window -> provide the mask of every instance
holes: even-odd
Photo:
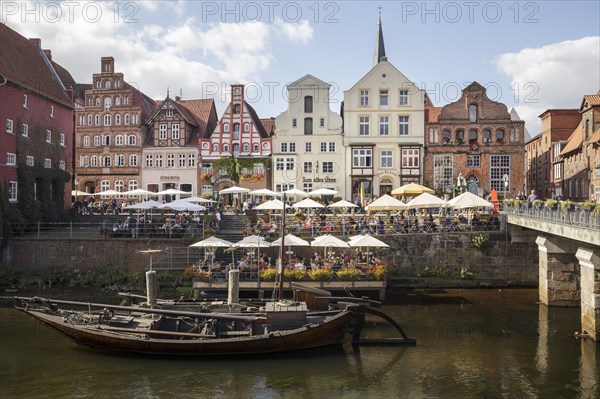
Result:
[[[178,124],[172,124],[172,139],[175,140],[179,140],[180,136],[180,125]]]
[[[243,152],[245,153],[249,153],[249,143],[243,143]]]
[[[156,160],[156,167],[158,168],[162,168],[163,166],[163,158],[162,154],[157,154],[155,158]]]
[[[320,152],[326,152],[327,150],[327,143],[325,142],[321,142],[320,145]]]
[[[472,104],[470,105],[469,106],[469,121],[472,123],[477,123],[478,119],[478,109],[477,105],[473,104]]]
[[[110,97],[105,97],[104,100],[104,111],[109,111],[112,105],[112,98]]]
[[[472,155],[468,154],[467,157],[466,167],[480,167],[480,155]]]
[[[336,150],[336,143],[334,142],[329,142],[328,145],[328,151],[331,152],[335,152]]]
[[[98,157],[96,155],[92,155],[91,157],[90,155],[90,167],[97,167],[98,165]]]
[[[173,168],[175,165],[175,155],[173,154],[167,154],[167,160],[166,167],[169,168]]]
[[[499,128],[496,132],[496,142],[499,143],[504,143],[505,141],[505,134],[504,130],[500,129]]]
[[[118,146],[123,146],[124,144],[124,139],[122,135],[117,135],[115,138],[115,145]]]
[[[250,131],[250,124],[246,122],[245,124],[244,122],[244,126],[243,131],[247,133],[248,132]]]
[[[470,130],[469,135],[469,140],[470,144],[474,144],[477,143],[478,137],[478,132],[475,130]]]
[[[367,90],[360,90],[360,106],[368,106],[369,104],[369,91]]]
[[[52,141],[52,134],[51,130],[46,130],[46,143],[51,143]]]
[[[94,122],[96,126],[99,126],[100,124],[100,115],[96,114],[94,116]]]
[[[304,112],[307,113],[312,113],[313,111],[313,97],[311,96],[305,96],[304,99]]]
[[[9,202],[17,202],[17,198],[18,198],[17,194],[18,190],[18,183],[15,181],[10,181],[9,184],[9,189],[8,198]]]
[[[120,114],[116,114],[115,117],[115,124],[117,125],[121,125],[121,116]]]
[[[162,140],[166,140],[167,136],[167,125],[166,123],[163,123],[159,124],[159,139]]]
[[[153,155],[149,154],[146,154],[145,159],[145,166],[148,168],[152,168],[153,166]]]
[[[85,116],[83,115],[79,115],[79,125],[81,126],[85,125]]]
[[[101,144],[101,137],[99,136],[94,136],[94,146],[100,146]]]
[[[240,104],[235,104],[234,107],[234,112],[235,114],[239,114],[240,112]]]
[[[320,152],[335,152],[336,147],[336,143],[334,142],[321,142],[320,145]]]
[[[292,128],[296,128],[297,126],[297,118],[292,118]]]
[[[420,164],[420,153],[419,149],[402,149],[402,167],[407,168],[418,168]]]
[[[60,136],[60,145],[64,147],[65,145],[65,137],[64,133],[61,133]]]
[[[385,151],[381,151],[381,167],[384,168],[392,168],[393,166],[392,150],[387,150]]]
[[[121,101],[120,102],[120,97],[118,96],[116,96],[115,101],[115,105],[118,106],[120,105]]]
[[[238,157],[240,153],[240,148],[239,143],[234,143],[233,146],[233,155],[234,157]]]
[[[16,164],[16,154],[12,153],[7,153],[7,158],[6,162],[7,166],[15,166]]]
[[[186,166],[186,159],[185,154],[179,154],[178,159],[178,167],[183,168]]]
[[[28,137],[28,125],[26,124],[22,124],[22,136],[24,137]]]
[[[51,118],[55,118],[54,112],[55,110],[54,111],[54,106],[50,106],[50,116]]]
[[[112,158],[109,156],[104,156],[100,157],[100,166],[103,167],[111,167],[112,165]]]
[[[483,142],[486,143],[490,143],[492,142],[491,137],[491,131],[489,130],[484,130],[483,133]]]
[[[294,158],[286,158],[285,163],[285,169],[288,170],[295,170],[295,165]]]
[[[325,161],[323,162],[322,163],[322,173],[333,173],[334,165],[335,164],[331,161]]]
[[[60,160],[59,163],[59,169],[64,171],[66,166],[65,163],[65,161],[64,160]]]
[[[320,122],[319,124],[320,128],[324,128],[325,124],[325,120],[324,118],[320,118]]]
[[[408,101],[409,97],[408,96],[409,94],[408,90],[400,90],[399,93],[399,104],[400,106],[404,106],[408,105]]]
[[[313,173],[312,162],[306,162],[306,160],[303,164],[303,169],[304,173]]]
[[[44,162],[44,167],[46,168],[50,168],[52,167],[52,163],[51,159],[46,158]]]
[[[409,117],[407,116],[400,116],[399,119],[399,135],[408,135],[409,133]]]
[[[464,130],[461,129],[456,131],[456,138],[457,144],[461,144],[464,143]]]
[[[313,191],[313,184],[311,183],[303,183],[303,191],[308,192]]]
[[[107,191],[110,187],[110,182],[107,180],[102,180],[100,183],[100,190],[103,191]]]
[[[34,157],[32,156],[27,156],[26,159],[26,165],[29,166],[34,166]]]
[[[229,153],[229,144],[223,144],[223,152],[225,153]]]
[[[95,106],[100,106],[100,99],[101,98],[97,97],[95,99]]]
[[[312,135],[313,133],[313,119],[309,117],[304,119],[304,134],[307,135]]]
[[[380,90],[380,106],[387,106],[388,104],[388,90]]]
[[[138,189],[138,181],[136,180],[130,180],[128,183],[128,191],[132,191]]]
[[[380,136],[385,136],[389,135],[389,117],[387,116],[380,116],[379,121],[379,132]]]
[[[129,166],[132,167],[136,167],[138,166],[138,162],[137,159],[138,159],[136,154],[130,154],[129,159]]]
[[[103,146],[110,146],[111,144],[111,136],[105,135],[107,136],[103,136]]]
[[[239,123],[235,123],[233,126],[233,134],[232,139],[235,140],[239,140],[240,136],[240,125]]]
[[[196,155],[192,153],[190,154],[188,154],[188,167],[195,167],[196,163]]]
[[[372,149],[353,149],[352,153],[353,155],[353,167],[372,167]]]
[[[133,146],[135,146],[137,140],[135,135],[129,135],[128,138],[128,145]]]
[[[91,126],[93,122],[93,118],[92,114],[88,114],[90,115],[87,115],[87,124]]]
[[[294,153],[296,152],[296,148],[295,147],[296,143],[294,142],[289,142],[291,143],[286,142],[282,142],[280,146],[282,154],[283,153]]]
[[[6,124],[6,133],[8,133],[12,134],[13,132],[13,120],[9,119],[7,119]]]
[[[167,109],[166,112],[166,116],[169,117],[173,117],[173,110],[171,109]]]
[[[305,153],[311,153],[312,151],[312,143],[310,142],[306,142],[305,145]]]
[[[276,158],[275,162],[276,170],[280,171],[284,170],[284,159],[282,158]]]
[[[111,88],[111,82],[110,80],[106,80],[104,84],[105,89],[107,89]]]
[[[453,155],[449,154],[441,154],[439,155],[434,155],[433,158],[433,184],[435,189],[442,190],[452,189],[454,187],[453,172]]]
[[[224,123],[223,126],[223,132],[225,133],[229,133],[230,131],[230,125],[228,123]]]
[[[128,96],[125,96],[123,99],[123,105],[128,105]]]
[[[214,143],[213,146],[213,152],[219,152],[219,145],[218,143]]]
[[[25,94],[23,96],[23,108],[28,108],[28,96],[29,95]]]
[[[510,155],[491,155],[490,160],[490,190],[495,189],[499,192],[503,192],[510,191],[510,186],[505,189],[503,178],[504,174],[510,176]]]
[[[129,125],[130,123],[130,116],[129,114],[125,114],[124,117],[124,123],[125,125]]]
[[[369,116],[361,116],[359,119],[359,135],[364,136],[369,135]]]

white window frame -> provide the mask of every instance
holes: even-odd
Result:
[[[385,115],[383,115],[379,117],[379,135],[382,136],[389,136],[389,116]]]
[[[138,167],[137,154],[130,154],[129,159],[129,166],[132,167]]]
[[[382,150],[380,154],[380,162],[381,168],[393,168],[393,151],[391,150]]]
[[[51,130],[46,130],[46,143],[52,143],[52,134]]]
[[[370,117],[368,116],[359,116],[359,135],[362,136],[369,136],[370,134]]]
[[[310,142],[305,142],[305,153],[312,153],[312,143]]]
[[[166,140],[167,138],[167,124],[165,123],[160,123],[159,126],[159,140]]]
[[[313,163],[309,161],[304,161],[303,164],[303,169],[304,173],[313,173]]]
[[[59,163],[59,169],[64,171],[66,167],[66,164],[64,160],[60,160]]]
[[[52,167],[52,163],[51,159],[47,158],[45,158],[44,163],[44,168],[50,168]]]
[[[14,153],[6,153],[7,156],[6,161],[6,165],[9,166],[16,166],[16,154]]]
[[[321,163],[322,169],[322,173],[333,173],[334,171],[334,162],[332,161],[324,161]]]
[[[8,200],[12,203],[16,203],[18,200],[18,182],[14,181],[9,181]]]
[[[361,89],[363,90],[359,90],[359,105],[362,107],[368,107],[369,105],[369,90],[365,89]]]
[[[60,135],[60,145],[64,147],[65,145],[65,135],[66,134],[62,133]]]
[[[115,136],[115,145],[118,146],[123,146],[124,144],[124,137],[122,135],[119,135]]]
[[[13,120],[9,119],[7,119],[6,122],[6,133],[13,134],[14,134],[14,124]]]
[[[181,153],[178,156],[178,167],[181,168],[185,168],[186,166],[186,159],[185,154]]]
[[[23,108],[29,109],[28,108],[28,96],[27,94],[23,94]]]
[[[372,149],[368,148],[357,148],[352,150],[352,166],[359,168],[369,168],[373,166],[372,157]]]
[[[401,135],[409,135],[410,131],[409,126],[410,121],[409,116],[406,116],[402,115],[404,116],[399,116],[398,123],[398,134]]]
[[[28,130],[28,124],[22,124],[21,128],[22,136],[25,137],[29,137]]]
[[[407,90],[400,90],[399,93],[399,106],[408,106],[409,104],[409,91]]]
[[[33,156],[27,156],[26,159],[26,165],[29,166],[34,166],[35,162],[35,160]]]
[[[402,168],[415,169],[420,167],[420,150],[415,148],[411,149],[403,148],[402,151]]]
[[[171,135],[173,140],[179,140],[180,138],[180,127],[179,123],[174,123],[176,124],[172,124],[171,129]]]

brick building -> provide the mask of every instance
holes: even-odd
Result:
[[[72,78],[68,72],[53,61],[49,50],[41,50],[41,39],[27,39],[4,24],[0,24],[0,127],[0,180],[9,203],[14,204],[24,217],[37,219],[58,217],[71,206],[71,182],[73,138],[73,109],[72,92],[64,84],[61,77],[71,82]]]
[[[480,195],[487,195],[493,187],[502,196],[515,196],[524,189],[523,175],[524,165],[524,143],[525,125],[513,109],[510,113],[505,105],[491,100],[487,97],[485,88],[475,81],[463,89],[461,98],[457,101],[441,107],[435,107],[427,100],[426,113],[425,140],[426,144],[424,180],[425,184],[433,188],[440,194],[451,194],[456,188],[460,174],[465,180],[464,189]],[[505,175],[508,179],[506,186]]]
[[[123,73],[115,72],[114,57],[102,57],[100,73],[93,74],[93,83],[85,87],[83,105],[76,105],[76,133],[75,137],[77,158],[75,167],[76,179],[77,190],[93,193],[111,189],[122,192],[140,188],[141,152],[142,145],[149,137],[145,121],[152,114],[155,104],[153,100],[125,81]]]
[[[581,117],[577,109],[548,109],[541,114],[541,133],[525,144],[526,158],[525,172],[526,176],[526,193],[534,189],[541,198],[562,197],[562,191],[563,167],[560,153],[566,144],[568,138],[580,121]]]

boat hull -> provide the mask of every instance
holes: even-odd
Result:
[[[115,351],[155,355],[198,356],[216,356],[272,353],[308,349],[341,344],[352,320],[351,312],[345,311],[328,317],[322,324],[310,324],[297,329],[276,331],[261,335],[243,337],[178,339],[164,338],[155,338],[148,334],[108,331],[97,325],[76,325],[65,322],[61,316],[34,310],[21,309],[27,314],[53,328],[79,344],[97,348]]]

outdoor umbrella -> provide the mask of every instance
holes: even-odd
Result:
[[[317,237],[311,243],[311,247],[319,247],[328,249],[337,248],[349,248],[349,243],[329,234],[328,234]]]
[[[369,247],[390,247],[387,244],[368,234],[363,234],[365,235],[356,236],[351,239],[348,243],[350,247],[367,247],[367,263],[368,265]]]
[[[141,189],[133,189],[135,190],[126,191],[120,194],[132,196],[140,196],[145,195],[147,196],[152,195],[156,195],[156,193],[147,190]]]
[[[365,208],[368,212],[381,210],[386,211],[408,209],[407,204],[388,195],[384,195],[379,198],[371,203]]]
[[[358,206],[348,201],[344,200],[341,200],[334,203],[328,205],[327,207],[332,208],[348,208],[358,207]]]
[[[188,247],[200,248],[204,248],[205,254],[210,254],[214,264],[214,255],[217,248],[227,248],[232,246],[233,244],[226,240],[219,238],[215,236],[211,236],[206,239],[202,240],[191,245]],[[211,270],[212,272],[212,265]]]
[[[124,193],[114,190],[110,189],[108,190],[107,190],[91,194],[89,195],[98,196],[112,196],[121,195]]]
[[[306,241],[292,234],[287,234],[284,238],[284,245],[290,248],[293,246],[310,246],[310,244]],[[271,246],[281,246],[282,240],[283,239],[279,238],[271,243]],[[283,258],[282,260],[282,265],[283,263]]]
[[[186,211],[197,212],[206,210],[206,207],[190,202],[181,200],[177,200],[169,203],[159,205],[158,208],[163,209],[170,209],[180,211]]]
[[[409,183],[393,190],[391,193],[392,195],[407,196],[415,196],[424,193],[434,194],[434,190],[422,185],[415,183]]]
[[[159,202],[151,200],[147,200],[149,201],[145,201],[125,206],[124,209],[131,209],[146,210],[155,208],[162,204],[159,203]]]
[[[308,193],[309,196],[315,196],[330,195],[334,195],[338,193],[338,191],[331,189],[326,188],[322,188],[320,189],[314,190]]]
[[[408,208],[412,209],[423,208],[434,208],[445,207],[447,206],[447,202],[440,198],[428,193],[423,193],[418,196],[407,203]]]
[[[309,194],[305,192],[296,188],[292,188],[294,189],[289,189],[282,192],[288,195],[295,195],[306,196]]]
[[[283,204],[280,200],[274,199],[275,200],[270,200],[263,203],[253,208],[256,210],[282,210],[283,208]]]
[[[215,201],[196,196],[191,196],[193,197],[189,197],[181,199],[181,201],[191,202],[200,203],[214,203]]]
[[[485,207],[489,208],[493,208],[494,204],[468,191],[452,199],[447,202],[450,207],[459,209],[470,208]]]
[[[90,195],[90,193],[84,192],[77,190],[72,190],[71,193],[71,195],[76,197],[81,196],[85,196]]]
[[[180,190],[170,188],[153,194],[156,195],[172,195],[170,196],[177,195],[182,195],[191,194],[191,192],[188,192]]]
[[[227,188],[219,191],[219,194],[241,194],[248,193],[250,190],[246,188],[236,186],[232,186],[232,187]]]
[[[252,195],[261,196],[280,196],[283,194],[279,193],[278,193],[268,189],[257,189],[259,190],[254,190],[249,192],[248,194]]]
[[[307,198],[293,205],[292,206],[292,207],[297,209],[304,208],[322,208],[325,206],[311,199]]]
[[[238,242],[233,244],[233,247],[248,248],[260,248],[269,247],[272,245],[262,237],[257,235],[252,235],[246,237]]]

